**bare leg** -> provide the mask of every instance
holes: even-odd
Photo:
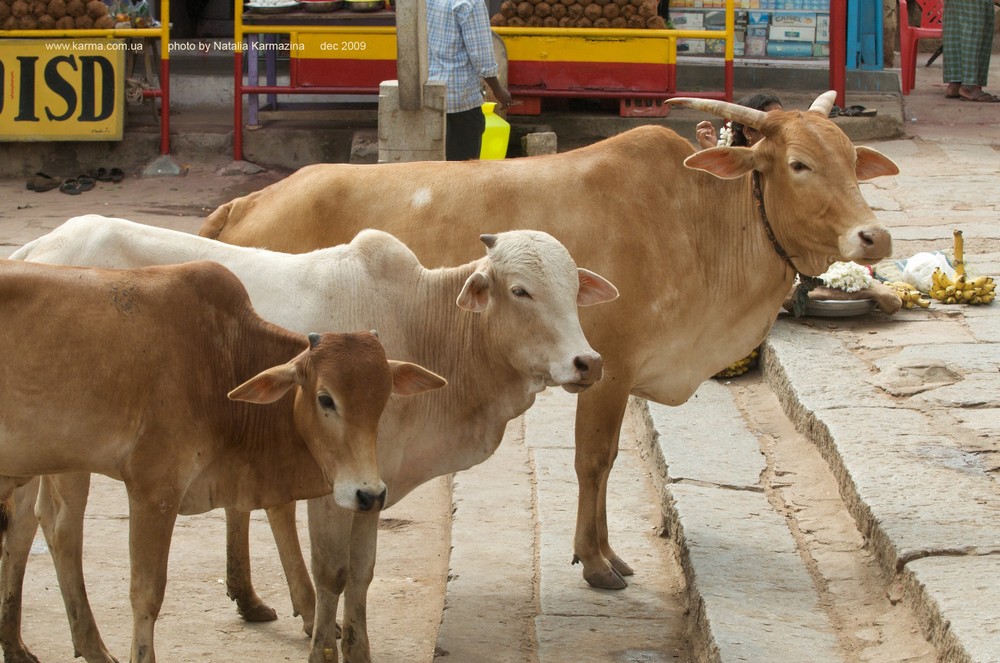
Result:
[[[227,544],[227,564],[226,573],[227,595],[237,603],[238,614],[247,621],[256,622],[274,621],[278,618],[276,612],[257,595],[252,585],[249,546],[249,530],[250,512],[228,508],[225,509],[227,530],[226,538]]]
[[[628,396],[627,380],[620,379],[610,385],[600,383],[578,397],[576,424],[576,469],[579,485],[579,497],[574,550],[574,562],[582,561],[584,579],[594,587],[608,589],[624,589],[628,584],[608,561],[617,558],[607,541],[606,508],[606,482],[614,460]]]
[[[374,576],[376,557],[379,514],[354,514],[351,536],[350,560],[345,595],[345,606],[342,644],[345,663],[371,663],[370,644],[367,631],[367,593]]]
[[[339,601],[347,582],[353,514],[338,507],[331,496],[309,500],[308,505],[308,515],[312,560],[312,569],[316,587],[316,611],[309,658],[309,663],[334,663],[338,660],[336,636],[336,617]]]
[[[303,616],[303,629],[307,634],[312,635],[315,612],[316,596],[300,545],[296,523],[296,502],[290,503],[266,510],[279,555],[289,588],[294,614]]]
[[[5,536],[0,569],[0,642],[6,663],[39,663],[38,659],[26,648],[21,637],[22,598],[24,574],[31,546],[39,524],[34,511],[39,482],[37,477],[14,491],[15,510]]]
[[[41,477],[36,508],[36,512],[51,553],[68,618],[76,656],[82,656],[90,663],[112,663],[117,660],[110,654],[102,640],[88,599],[82,565],[84,515],[89,495],[90,473],[69,473]]]

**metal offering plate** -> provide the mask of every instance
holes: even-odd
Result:
[[[301,2],[303,10],[310,12],[329,12],[342,9],[344,5],[344,0],[302,0]]]
[[[805,311],[807,315],[822,317],[849,317],[867,314],[874,310],[876,306],[875,300],[869,299],[845,300],[817,300],[809,299],[806,304]]]

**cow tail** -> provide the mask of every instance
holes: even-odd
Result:
[[[228,220],[235,202],[231,201],[220,206],[206,218],[199,232],[200,236],[212,239],[216,239],[222,231]]]

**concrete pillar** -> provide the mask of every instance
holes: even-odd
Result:
[[[404,110],[400,105],[401,87],[398,81],[385,81],[380,85],[378,120],[379,163],[439,160],[445,160],[445,124],[446,90],[443,82],[429,81],[422,86],[422,105],[416,110]]]
[[[397,70],[400,108],[407,111],[417,111],[421,106],[422,86],[428,75],[427,38],[427,21],[425,0],[399,0],[396,4]]]

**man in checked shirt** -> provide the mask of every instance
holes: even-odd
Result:
[[[489,86],[498,102],[498,109],[505,109],[512,102],[510,93],[497,77],[499,69],[494,56],[488,13],[484,0],[427,0],[429,79],[444,82],[447,90],[446,113],[446,160],[478,159],[485,125],[485,118],[481,109],[484,99],[482,80]]]

